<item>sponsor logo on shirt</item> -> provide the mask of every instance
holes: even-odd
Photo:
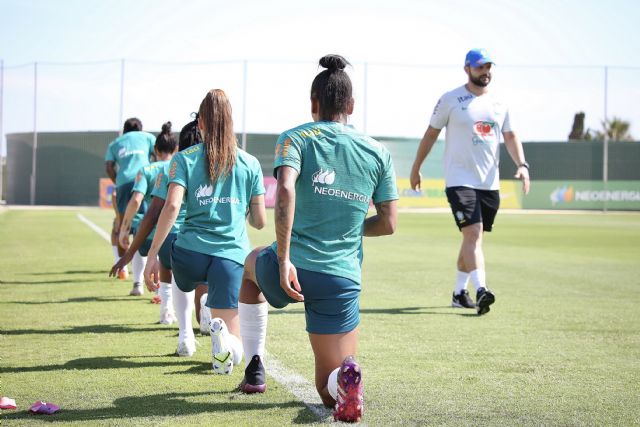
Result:
[[[457,97],[457,101],[460,103],[462,103],[473,98],[473,95],[469,94],[466,95]]]
[[[157,189],[159,189],[161,185],[162,182],[163,172],[161,172],[157,175],[154,187]]]
[[[210,197],[213,192],[213,185],[203,185],[205,184],[199,186],[195,193],[195,196],[198,200],[199,206],[205,206],[212,203],[229,204],[239,204],[240,200],[235,197]]]
[[[472,141],[474,145],[490,143],[495,141],[495,136],[496,136],[494,131],[496,124],[495,122],[487,121],[476,121],[473,126],[473,136]]]
[[[441,99],[440,98],[434,108],[433,113],[432,115],[436,115],[439,107],[441,103]]]
[[[172,179],[174,179],[176,175],[177,163],[176,161],[172,161],[169,173],[169,177]]]
[[[325,184],[330,185],[334,183],[335,179],[335,171],[331,172],[321,170],[315,172],[312,176],[312,185],[321,184]]]
[[[335,183],[336,177],[335,171],[332,171],[320,169],[312,175],[312,184],[314,189],[313,193],[318,195],[336,197],[348,200],[354,200],[369,204],[369,197],[365,195],[329,187]]]
[[[127,150],[127,148],[126,147],[122,147],[118,152],[118,158],[122,158],[134,155],[144,155],[146,152],[143,150]]]

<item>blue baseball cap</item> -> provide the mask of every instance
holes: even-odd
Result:
[[[486,49],[477,48],[475,49],[471,49],[466,55],[465,62],[465,66],[479,67],[487,63],[494,63]]]

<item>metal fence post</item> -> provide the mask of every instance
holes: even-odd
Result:
[[[0,59],[0,149],[6,146],[3,128],[3,100],[4,78],[4,61]],[[0,204],[4,199],[3,184],[4,162],[5,155],[0,151]]]
[[[609,150],[608,119],[608,66],[604,66],[604,121],[605,125],[603,141],[603,184],[605,195],[604,200],[603,211],[607,213],[608,205],[608,164]]]
[[[247,60],[243,60],[243,99],[242,104],[243,102],[242,113],[242,129],[241,148],[246,151],[247,149],[247,144],[246,121],[247,99],[247,83],[248,65]]]
[[[118,124],[116,129],[119,129],[119,135],[122,135],[123,127],[123,117],[124,95],[124,89],[125,67],[125,60],[121,58],[121,64],[120,87],[120,100],[119,113]]]
[[[30,204],[35,205],[36,188],[37,164],[37,147],[38,143],[37,134],[38,136],[37,127],[37,85],[38,63],[34,61],[34,94],[33,103],[34,101],[33,110],[33,135],[32,158],[32,170],[30,184]]]

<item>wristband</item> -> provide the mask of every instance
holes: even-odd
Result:
[[[522,167],[526,167],[524,168],[530,169],[530,166],[528,162],[525,161],[518,166],[519,168]]]

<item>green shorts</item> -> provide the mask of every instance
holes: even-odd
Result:
[[[325,274],[297,268],[298,279],[305,299],[304,303],[307,332],[317,334],[338,334],[352,331],[359,325],[359,305],[360,285],[352,280],[342,277]],[[261,251],[256,260],[256,274],[259,287],[270,305],[276,308],[282,308],[291,303],[297,302],[288,296],[280,286],[279,277],[279,268],[276,255],[270,247]]]

